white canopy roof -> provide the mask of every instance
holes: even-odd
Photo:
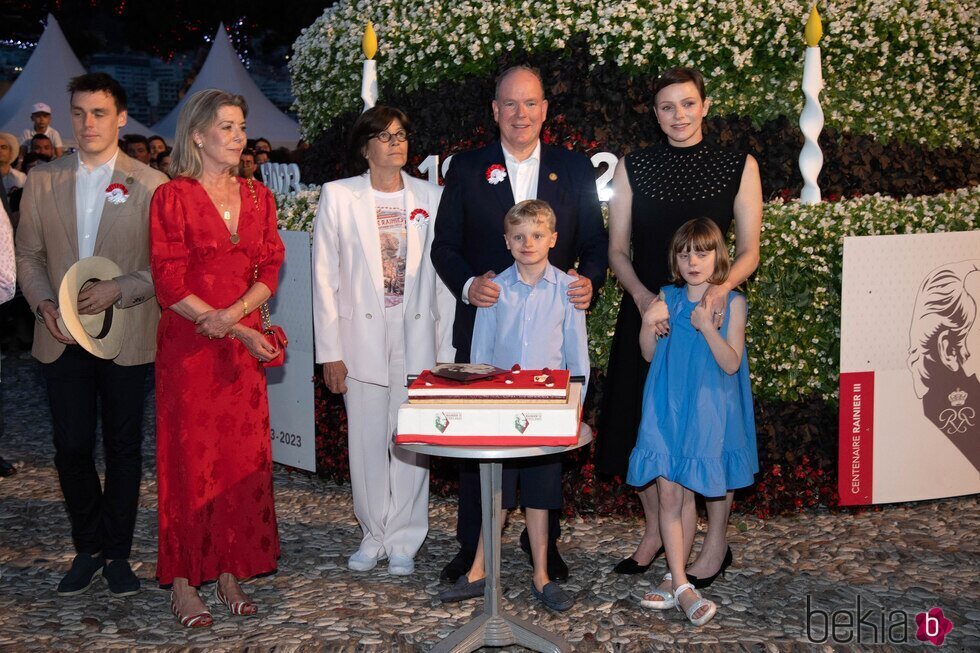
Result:
[[[86,72],[70,47],[59,24],[53,15],[49,14],[46,28],[24,69],[4,96],[0,100],[0,131],[12,133],[19,139],[25,129],[32,127],[30,118],[31,108],[35,103],[44,102],[52,108],[52,125],[61,135],[65,146],[76,146],[70,116],[70,99],[66,89],[71,78]],[[130,117],[120,134],[151,134],[148,128]]]
[[[162,120],[153,127],[154,133],[160,134],[169,142],[173,142],[179,113],[187,100],[196,92],[211,88],[216,88],[244,96],[249,110],[247,122],[249,136],[253,138],[263,137],[270,141],[274,147],[294,148],[300,137],[298,123],[279,110],[258,88],[241,62],[227,34],[222,22],[213,40],[212,47],[194,83],[174,109]]]

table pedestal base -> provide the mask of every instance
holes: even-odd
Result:
[[[461,653],[474,651],[486,646],[495,647],[502,647],[516,644],[532,650],[544,653],[563,653],[572,650],[568,642],[562,637],[521,619],[501,615],[493,616],[481,614],[443,640],[432,649],[432,653]]]
[[[453,633],[432,649],[432,653],[468,653],[485,646],[500,647],[517,644],[542,653],[563,653],[571,650],[570,645],[561,637],[524,620],[501,614],[500,582],[501,509],[502,499],[502,463],[495,460],[485,460],[480,462],[482,522],[486,573],[486,584],[484,598],[484,612]]]

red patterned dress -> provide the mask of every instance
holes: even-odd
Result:
[[[240,341],[229,338],[211,340],[196,333],[194,323],[170,310],[163,310],[158,332],[155,372],[158,497],[158,558],[156,576],[160,584],[168,587],[175,577],[187,578],[193,587],[215,579],[227,571],[241,579],[275,571],[280,551],[273,496],[269,420],[265,371]],[[157,188],[150,207],[151,268],[158,301],[164,309],[192,294],[219,309],[231,305],[243,295],[256,277],[274,292],[285,251],[277,231],[275,202],[269,190],[254,182],[254,193],[240,180],[241,205],[237,244],[231,243],[230,232],[203,187],[193,178],[177,178]],[[241,323],[259,330],[260,312],[254,309]]]

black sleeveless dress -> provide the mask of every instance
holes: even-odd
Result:
[[[716,222],[723,233],[727,233],[734,217],[734,201],[738,192],[746,158],[746,154],[720,148],[703,141],[691,147],[675,147],[668,144],[660,144],[626,155],[625,167],[633,194],[631,225],[632,264],[639,279],[654,294],[669,281],[668,248],[675,231],[688,220],[704,216]],[[635,444],[642,408],[642,394],[649,365],[642,357],[638,340],[642,317],[630,295],[624,293],[612,343],[596,437],[596,466],[601,473],[625,477],[630,454]]]

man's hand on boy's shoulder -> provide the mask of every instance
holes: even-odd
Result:
[[[492,281],[496,276],[493,271],[489,271],[482,275],[474,277],[473,282],[471,283],[467,293],[467,298],[470,304],[479,308],[484,308],[492,306],[497,302],[500,292],[500,286]]]
[[[569,269],[567,274],[576,278],[569,286],[568,296],[573,306],[580,310],[586,310],[590,305],[593,293],[591,280],[587,277],[579,275],[575,269]]]

